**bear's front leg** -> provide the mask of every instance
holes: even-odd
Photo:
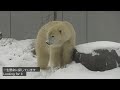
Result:
[[[52,68],[57,67],[61,67],[61,64],[62,60],[61,62],[62,58],[62,52],[61,47],[52,47],[51,45],[50,50],[50,55],[48,67]]]
[[[49,60],[49,51],[48,53],[49,50],[44,47],[40,46],[39,47],[39,43],[36,47],[36,51],[37,59],[37,63],[38,65],[37,66],[41,68],[39,69],[47,69],[48,64]]]
[[[62,64],[63,66],[72,62],[72,58],[74,45],[73,45],[68,42],[66,42],[63,46],[63,58],[62,56],[63,60]]]

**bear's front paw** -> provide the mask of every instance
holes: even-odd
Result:
[[[53,67],[53,63],[52,65],[49,61],[48,65],[49,69],[51,67]]]
[[[52,63],[54,62],[49,62],[48,65],[49,68],[56,68],[54,67],[60,68],[60,64]]]

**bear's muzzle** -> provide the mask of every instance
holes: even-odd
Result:
[[[49,45],[50,45],[49,41],[47,39],[46,43]]]

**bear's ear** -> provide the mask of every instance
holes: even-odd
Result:
[[[62,30],[59,30],[60,34],[62,33]]]

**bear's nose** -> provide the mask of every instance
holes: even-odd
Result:
[[[47,41],[45,42],[49,45],[51,44]]]

